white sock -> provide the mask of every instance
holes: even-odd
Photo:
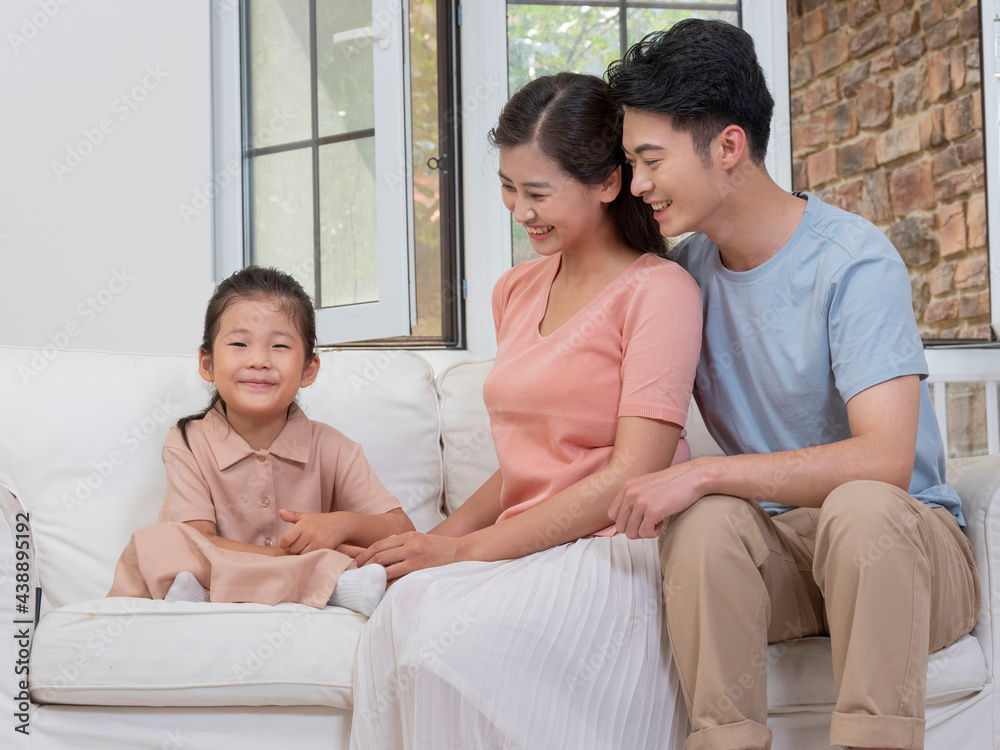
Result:
[[[329,600],[329,604],[346,608],[370,616],[385,593],[387,580],[385,568],[377,564],[369,564],[359,568],[346,570],[340,576]]]
[[[189,571],[182,571],[176,577],[170,588],[164,597],[164,601],[206,602],[209,601],[209,593]]]

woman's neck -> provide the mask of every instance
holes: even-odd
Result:
[[[586,246],[562,252],[559,274],[563,281],[578,283],[592,279],[602,279],[619,273],[631,264],[642,253],[627,246],[619,238],[609,223],[603,226],[603,231],[596,235]]]

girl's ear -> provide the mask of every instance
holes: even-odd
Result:
[[[320,360],[318,355],[314,355],[312,359],[307,362],[305,366],[300,384],[300,388],[310,386],[316,379],[320,366]]]
[[[612,203],[618,195],[621,189],[621,166],[618,166],[600,185],[599,199],[603,203]]]
[[[211,355],[203,350],[199,350],[198,356],[199,366],[199,373],[204,380],[208,382],[214,382],[214,378]]]

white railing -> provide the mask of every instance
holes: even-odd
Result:
[[[1000,401],[998,397],[998,384],[1000,380],[1000,348],[969,348],[939,349],[933,348],[926,351],[930,374],[928,381],[940,430],[945,443],[946,455],[951,455],[949,441],[947,399],[947,387],[949,383],[983,384],[985,393],[987,454],[1000,454]]]

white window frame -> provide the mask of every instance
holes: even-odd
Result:
[[[409,148],[409,67],[408,44],[402,21],[408,10],[407,0],[372,0],[373,25],[387,28],[387,45],[372,40],[375,78],[380,83],[375,100],[376,144],[376,181],[378,216],[378,301],[317,309],[317,336],[321,344],[409,336],[415,300],[411,283],[415,252],[412,225],[412,169]],[[240,51],[240,14],[237,0],[213,0],[212,27],[213,168],[213,272],[217,283],[245,266],[248,260],[245,249],[247,208],[243,192],[241,64]]]
[[[466,324],[468,354],[479,357],[495,356],[495,337],[490,300],[493,285],[511,265],[511,230],[509,216],[500,199],[496,168],[496,155],[490,152],[486,138],[507,98],[507,79],[506,0],[475,0],[462,3],[462,22],[460,33],[463,55],[461,67],[464,177],[463,186],[465,270],[468,289]],[[756,49],[775,101],[771,140],[766,161],[769,172],[783,188],[791,190],[790,101],[788,82],[787,11],[785,0],[742,0],[743,27],[754,37]]]
[[[982,104],[984,116],[984,157],[987,189],[986,194],[991,316],[991,324],[995,333],[1000,333],[1000,220],[1000,139],[1000,0],[981,0],[983,46],[982,55]]]

